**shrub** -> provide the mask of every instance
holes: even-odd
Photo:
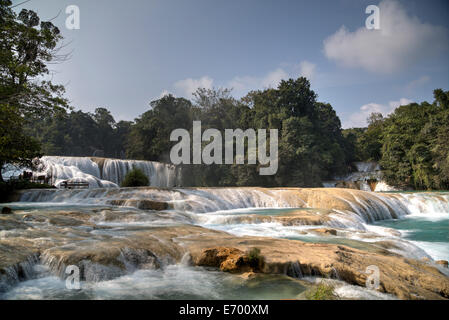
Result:
[[[247,256],[250,267],[255,271],[258,271],[263,269],[265,262],[265,258],[260,254],[261,252],[262,251],[258,248],[254,247],[249,250]]]
[[[309,290],[305,295],[308,300],[335,300],[339,299],[338,295],[335,292],[335,287],[332,285],[321,282],[321,283],[314,287],[310,289]]]
[[[128,172],[121,184],[121,187],[131,187],[148,186],[149,184],[149,179],[144,173],[141,169],[135,168],[132,169],[132,170]]]

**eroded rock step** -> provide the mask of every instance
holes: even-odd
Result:
[[[62,276],[66,266],[77,265],[82,270],[83,278],[88,281],[100,281],[120,276],[136,269],[157,268],[187,260],[193,265],[217,267],[224,271],[237,273],[256,272],[271,274],[285,274],[295,277],[310,275],[337,278],[351,284],[364,286],[367,275],[365,271],[368,266],[375,265],[380,269],[380,291],[393,294],[402,299],[428,299],[449,298],[449,279],[436,268],[421,261],[409,259],[387,252],[372,252],[331,244],[315,244],[294,240],[276,239],[261,237],[236,237],[226,233],[191,225],[121,229],[113,230],[118,236],[112,236],[100,228],[87,224],[87,220],[83,213],[74,218],[82,221],[84,225],[72,224],[72,228],[56,219],[57,227],[49,227],[47,231],[37,230],[24,221],[18,237],[11,236],[0,240],[0,272],[4,289],[15,281],[19,281],[25,278],[26,264],[35,263],[38,259],[50,267],[53,273]],[[248,258],[248,252],[253,248],[258,248],[264,262],[255,266]],[[40,241],[43,236],[53,236],[52,241]],[[69,229],[64,233],[62,229]]]

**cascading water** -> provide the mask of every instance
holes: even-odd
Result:
[[[114,281],[139,281],[133,275],[147,274],[154,275],[174,267],[177,257],[186,254],[182,246],[179,252],[170,246],[191,237],[191,230],[184,234],[178,228],[197,227],[227,232],[224,237],[251,236],[300,240],[306,242],[336,244],[364,250],[387,251],[412,259],[426,258],[429,263],[448,257],[447,241],[440,237],[434,242],[409,239],[388,222],[414,220],[416,216],[446,217],[444,221],[449,221],[449,193],[376,193],[350,189],[296,188],[183,188],[161,189],[149,188],[102,188],[65,190],[61,189],[27,190],[22,192],[20,202],[7,204],[18,214],[23,214],[23,221],[34,228],[0,231],[0,238],[23,237],[31,235],[49,247],[40,256],[37,266],[43,270],[42,276],[27,276],[30,280],[19,284],[18,271],[10,270],[11,275],[3,282],[4,297],[14,297],[29,291],[29,286],[41,288],[42,284],[39,279],[53,279],[48,290],[53,292],[60,275],[66,265],[61,263],[61,257],[75,255],[79,252],[99,253],[110,261],[116,246],[125,245],[116,261],[125,265],[124,269],[117,269],[115,264],[107,263],[99,264],[88,259],[79,262],[87,276],[87,286]],[[167,228],[180,233],[175,243],[152,233]],[[162,202],[168,204],[162,209],[151,209],[139,204]],[[318,223],[304,223],[297,219],[303,216],[320,218]],[[127,170],[114,163],[108,170],[111,176],[119,174],[119,170]],[[96,158],[100,177],[103,178],[104,163],[99,163]],[[322,235],[318,230],[334,230],[334,235]],[[83,219],[84,223],[79,226],[75,223],[76,219]],[[158,263],[169,256],[174,261]],[[168,229],[159,235],[172,233]],[[300,275],[299,271],[286,274]],[[65,250],[59,250],[57,246],[63,246]],[[152,284],[158,279],[151,278]],[[0,280],[0,300],[2,289]],[[165,266],[158,269],[157,264]]]
[[[348,189],[308,189],[290,188],[286,189],[250,188],[181,188],[168,190],[137,188],[124,188],[126,189],[68,190],[31,190],[23,193],[20,201],[43,202],[94,203],[101,203],[105,204],[112,199],[126,199],[163,201],[171,203],[173,208],[180,211],[200,213],[246,208],[317,208],[331,210],[337,209],[359,217],[368,223],[380,220],[395,219],[410,215],[449,215],[449,195],[445,193],[413,193],[409,194],[399,193],[377,193]]]
[[[126,160],[83,157],[73,157],[45,156],[38,160],[37,170],[34,173],[35,176],[45,176],[49,178],[52,184],[59,187],[63,181],[69,180],[79,182],[88,182],[90,188],[107,188],[118,187],[128,172],[134,167],[141,169],[148,177],[150,181],[150,186],[161,187],[172,187],[177,183],[176,170],[174,166],[157,162],[147,161]]]
[[[128,172],[135,167],[141,169],[150,180],[150,186],[163,187],[171,187],[175,186],[176,180],[176,170],[174,166],[152,161],[124,160],[112,159],[105,159],[102,170],[102,178],[106,180],[111,181],[118,185],[122,182]]]
[[[378,163],[376,162],[354,162],[354,164],[356,167],[358,172],[371,172],[380,171],[380,167]]]
[[[59,187],[63,181],[69,180],[76,182],[88,182],[90,188],[112,187],[116,187],[118,186],[110,181],[102,180],[101,178],[99,166],[88,157],[69,157],[49,156],[45,156],[34,162],[37,162],[37,169],[33,174],[36,176],[45,176],[49,178],[51,183],[57,187]]]
[[[353,165],[356,170],[344,176],[340,176],[333,178],[336,180],[323,182],[323,187],[347,187],[367,191],[385,192],[392,191],[396,191],[396,189],[386,183],[383,179],[383,175],[380,166],[377,162],[354,162]]]

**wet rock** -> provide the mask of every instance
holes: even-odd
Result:
[[[318,229],[314,229],[310,230],[310,231],[321,234],[326,235],[331,235],[336,236],[337,234],[337,230],[329,228],[316,228]]]
[[[55,216],[57,217],[52,217],[47,221],[51,224],[59,226],[79,226],[84,224],[85,225],[86,223],[80,220],[74,218],[61,216]]]
[[[30,226],[27,224],[17,219],[13,218],[13,216],[3,216],[1,217],[0,218],[0,231],[3,230],[25,229],[29,228]]]
[[[170,207],[169,206],[167,202],[154,201],[150,200],[140,200],[137,207],[140,209],[145,210],[158,210],[156,211],[166,210]]]
[[[449,266],[449,264],[447,260],[438,260],[436,261],[435,262],[435,263],[443,266],[444,267],[448,268]]]
[[[265,259],[263,273],[282,274],[287,274],[301,277],[309,275],[336,278],[354,285],[365,286],[367,278],[370,274],[367,268],[373,265],[378,266],[380,273],[380,285],[377,291],[393,294],[402,299],[436,299],[449,298],[449,278],[443,274],[436,268],[418,260],[404,258],[396,254],[385,255],[373,252],[350,248],[342,245],[305,243],[297,240],[275,239],[260,237],[235,237],[231,235],[214,233],[216,234],[202,234],[183,239],[182,243],[189,249],[196,264],[210,264],[221,268],[223,262],[232,258],[226,266],[234,262],[235,268],[228,268],[233,271],[247,272],[248,271],[237,268],[243,252],[247,252],[252,247],[259,247]],[[292,269],[296,272],[288,272]]]
[[[240,275],[241,278],[246,280],[253,279],[257,276],[257,274],[253,272],[245,272]]]
[[[341,181],[337,183],[336,183],[335,187],[340,188],[346,188],[359,190],[360,188],[357,182],[353,181]]]
[[[387,240],[381,240],[383,241],[379,241],[373,242],[377,245],[383,248],[388,249],[399,250],[402,248],[396,242]],[[429,259],[424,257],[420,260],[427,262],[430,261]]]
[[[3,207],[1,211],[1,214],[12,214],[12,209],[8,207]]]
[[[207,266],[220,268],[220,270],[228,272],[247,272],[252,270],[246,257],[244,252],[236,248],[220,247],[203,250],[200,256],[197,261],[197,265],[202,266]]]
[[[2,239],[0,242],[0,293],[5,291],[13,285],[20,281],[31,278],[33,274],[33,266],[38,260],[38,250],[34,249],[31,241],[16,239]]]
[[[119,206],[128,206],[135,207],[142,210],[155,210],[157,211],[166,210],[169,208],[169,204],[167,202],[148,200],[126,199],[120,199],[116,200],[112,200],[108,201],[109,204]]]
[[[274,220],[281,223],[285,226],[306,225],[322,225],[329,221],[329,219],[327,216],[331,211],[318,210],[315,212],[308,211],[304,211],[298,210],[300,211],[295,211],[287,214],[283,216],[277,216],[273,217],[273,221]]]

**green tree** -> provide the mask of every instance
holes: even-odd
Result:
[[[22,165],[26,165],[30,163],[31,158],[37,155],[39,147],[36,141],[26,136],[25,123],[36,117],[52,113],[56,110],[67,108],[67,102],[62,95],[65,89],[61,86],[55,85],[50,81],[44,79],[49,72],[47,66],[48,62],[57,62],[65,57],[58,55],[57,44],[62,38],[58,29],[50,22],[41,21],[35,12],[24,9],[17,15],[11,8],[11,0],[0,0],[0,98],[2,126],[0,140],[0,171],[6,163],[14,163]]]
[[[16,106],[20,112],[29,117],[54,112],[56,108],[67,108],[67,100],[63,98],[64,87],[54,84],[48,80],[42,80],[49,74],[48,63],[53,63],[64,60],[66,56],[60,54],[61,47],[57,46],[62,38],[59,29],[50,22],[41,21],[35,12],[24,9],[17,15],[11,8],[11,0],[0,0],[0,71],[1,75],[0,82],[0,103]]]
[[[437,88],[434,92],[435,101],[431,104],[424,102],[420,104],[414,103],[397,108],[384,122],[382,126],[382,157],[380,163],[384,171],[385,177],[390,184],[404,188],[427,189],[449,189],[449,149],[447,141],[449,141],[449,121],[448,92]]]
[[[322,180],[327,179],[346,170],[346,158],[344,150],[346,142],[342,134],[340,121],[330,104],[316,102],[317,97],[316,93],[310,89],[310,83],[305,77],[282,81],[276,89],[272,88],[262,91],[252,91],[243,99],[253,111],[253,120],[251,127],[258,129],[278,129],[280,134],[279,145],[279,166],[278,173],[274,176],[263,177],[263,185],[304,186],[320,186]]]
[[[191,102],[183,98],[176,98],[171,95],[167,95],[162,98],[151,102],[152,109],[142,114],[135,122],[130,131],[128,140],[127,157],[135,159],[162,161],[169,162],[169,154],[171,147],[177,142],[170,142],[170,132],[178,128],[190,129],[192,125],[192,119],[191,110],[192,106]]]
[[[40,155],[38,142],[34,139],[28,136],[23,133],[23,119],[19,113],[15,108],[5,104],[0,104],[0,168],[3,168],[4,165],[8,163],[13,163],[17,165],[31,167],[31,159]],[[3,182],[3,178],[0,169],[0,182]]]

